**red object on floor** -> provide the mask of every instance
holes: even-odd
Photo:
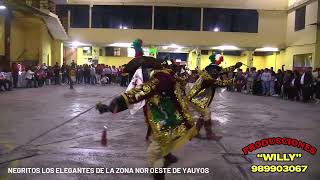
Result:
[[[105,126],[102,134],[101,143],[101,144],[105,146],[107,145],[107,129]]]

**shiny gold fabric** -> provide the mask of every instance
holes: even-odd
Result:
[[[179,81],[175,80],[174,93],[176,99],[174,102],[170,97],[166,96],[164,92],[160,92],[156,89],[158,85],[166,85],[167,82],[161,82],[159,79],[155,78],[155,74],[160,73],[170,73],[170,70],[164,70],[162,71],[155,71],[153,75],[148,82],[146,82],[141,85],[126,92],[122,94],[128,106],[142,100],[146,100],[147,112],[146,114],[148,122],[152,130],[152,139],[158,143],[160,147],[162,156],[166,155],[172,151],[178,149],[182,145],[189,141],[192,137],[196,135],[197,133],[196,129],[192,120],[192,116],[188,113],[187,109],[187,103],[181,94],[181,86]],[[174,125],[170,126],[166,126],[161,119],[160,114],[170,118],[173,117],[175,118],[168,120],[174,120]],[[164,102],[172,106],[173,108],[166,109],[167,107],[163,104]],[[179,111],[175,103],[177,101],[181,108]],[[167,114],[173,109],[173,114]],[[186,123],[192,126],[189,130],[187,124]]]
[[[236,68],[235,66],[231,66],[224,68],[220,71],[223,73],[229,72],[233,72]]]
[[[202,83],[206,80],[213,80],[211,76],[207,73],[204,71],[200,71],[198,72],[199,76],[198,80],[197,80],[187,95],[187,99],[193,104],[197,111],[205,113],[204,112],[207,107],[208,107],[212,96],[214,95],[213,92],[212,88],[210,88],[202,89]]]
[[[223,80],[219,79],[215,80],[209,75],[206,71],[198,71],[199,77],[191,89],[187,94],[187,99],[191,102],[195,109],[201,113],[202,114],[206,114],[207,108],[210,104],[215,92],[214,92],[213,88],[203,88],[202,84],[206,81],[208,80],[212,81],[214,80],[214,84],[217,87],[224,87],[229,85],[232,84],[232,79],[228,80]],[[222,69],[222,72],[234,71],[236,67],[233,66]]]

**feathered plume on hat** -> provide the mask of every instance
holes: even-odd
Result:
[[[137,39],[132,42],[132,47],[135,51],[135,57],[139,57],[143,56],[143,51],[142,47],[143,41],[141,39]]]
[[[214,51],[211,56],[209,58],[211,61],[211,63],[219,65],[220,63],[224,61],[224,57],[222,55],[218,54],[217,55]]]

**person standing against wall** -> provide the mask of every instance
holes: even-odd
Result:
[[[303,102],[308,102],[310,100],[313,93],[312,92],[313,77],[311,72],[310,70],[306,70],[302,75],[300,81],[302,92]]]
[[[34,85],[34,87],[36,87],[36,83],[37,83],[34,76],[35,73],[32,71],[32,67],[31,66],[27,68],[26,77],[25,75],[27,83],[26,86],[27,88],[31,88],[32,86],[32,82]]]
[[[12,71],[13,85],[14,88],[17,88],[18,81],[19,71],[18,67],[16,63],[12,63]]]
[[[275,93],[276,78],[276,76],[275,72],[271,70],[270,72],[271,74],[270,89],[270,95],[272,96],[276,96]]]
[[[91,84],[94,84],[92,85],[96,84],[96,70],[93,64],[92,63],[90,70],[90,80]]]
[[[116,83],[116,79],[118,72],[116,67],[114,66],[113,65],[111,70],[112,74],[112,78],[111,78],[113,83]]]
[[[108,84],[111,84],[111,77],[112,79],[111,73],[112,75],[111,67],[107,65],[106,69],[105,70],[106,76],[107,76],[109,80],[108,79]]]
[[[253,67],[250,69],[250,72],[248,72],[247,77],[247,93],[250,94],[253,92],[253,84],[255,80],[257,75],[256,69],[257,68]]]
[[[283,84],[283,78],[284,74],[283,76],[283,71],[279,69],[278,70],[278,71],[276,75],[275,84],[275,93],[280,96],[281,94],[281,88]]]
[[[317,77],[315,79],[315,94],[316,104],[319,104],[320,100],[320,73],[318,73]]]
[[[66,65],[64,62],[63,65],[62,65],[60,70],[62,74],[62,78],[61,82],[64,83],[66,82],[67,78],[67,70]]]
[[[263,95],[265,96],[269,96],[270,94],[270,86],[271,78],[271,74],[268,68],[267,67],[263,73],[262,72],[261,79],[262,83]]]
[[[73,89],[73,85],[75,81],[76,83],[76,71],[75,66],[71,66],[73,65],[67,67],[68,71],[68,75],[69,81],[70,89]]]
[[[77,64],[73,61],[75,60],[72,60],[71,66],[73,69],[76,68]]]
[[[56,64],[53,69],[54,73],[54,75],[55,85],[59,84],[60,86],[60,67],[57,61]]]
[[[100,82],[102,74],[103,68],[101,64],[98,64],[96,67],[96,81],[99,85],[100,83]]]

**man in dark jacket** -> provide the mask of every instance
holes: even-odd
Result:
[[[300,81],[301,86],[302,90],[303,102],[308,102],[311,98],[313,94],[312,92],[313,78],[312,74],[310,70],[306,70],[302,75]]]
[[[57,61],[56,64],[53,69],[54,73],[55,85],[60,84],[60,67]]]
[[[14,88],[17,88],[18,79],[18,75],[19,71],[18,67],[16,63],[13,63],[12,66],[12,71],[13,85]]]

